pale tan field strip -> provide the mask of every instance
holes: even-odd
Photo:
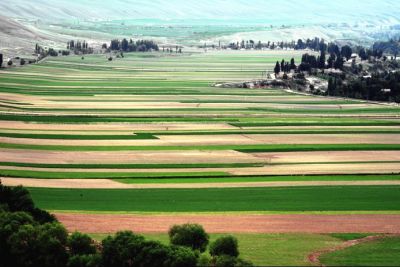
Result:
[[[2,184],[10,186],[15,186],[22,185],[28,187],[62,188],[79,189],[172,189],[211,188],[242,188],[246,187],[250,188],[255,187],[288,187],[311,186],[362,186],[371,185],[375,186],[380,185],[400,185],[400,180],[370,181],[301,181],[279,182],[249,182],[227,183],[180,183],[142,184],[125,184],[107,179],[42,179],[20,178],[1,178]]]
[[[19,144],[42,145],[55,145],[86,146],[164,146],[173,145],[190,146],[213,145],[242,145],[246,144],[250,145],[263,144],[400,144],[400,134],[312,134],[281,134],[277,135],[271,134],[249,134],[243,135],[239,134],[233,135],[199,135],[157,136],[160,140],[69,140],[47,139],[16,138],[0,137],[0,142],[4,143]]]
[[[238,129],[238,128],[225,123],[213,123],[215,122],[207,123],[208,122],[200,123],[170,123],[166,122],[148,123],[104,123],[82,124],[56,124],[34,123],[29,123],[18,121],[1,121],[0,127],[4,129],[34,130],[63,130],[86,131],[107,131],[111,130],[116,131],[128,131],[126,130],[135,131],[172,130],[208,130],[231,129]]]
[[[145,163],[152,164],[166,164],[208,163],[263,163],[267,164],[308,163],[360,162],[364,161],[369,162],[400,161],[400,153],[397,151],[328,151],[306,152],[279,152],[257,153],[243,153],[231,150],[215,151],[200,150],[180,151],[96,151],[82,151],[78,152],[68,151],[25,150],[22,153],[19,149],[0,149],[1,161],[6,162],[38,163],[57,164],[141,164]]]
[[[284,165],[286,164],[260,167],[256,168],[242,168],[232,169],[229,173],[236,175],[296,175],[319,174],[396,174],[400,173],[400,163],[345,163],[343,164],[292,164]]]
[[[327,163],[342,162],[360,162],[364,161],[368,162],[381,161],[400,161],[400,151],[313,151],[311,152],[295,152],[251,153],[252,155],[264,160],[270,164],[295,163],[314,163],[323,162]]]
[[[322,233],[400,233],[400,215],[304,215],[300,214],[280,215],[181,215],[177,214],[171,215],[138,215],[78,214],[56,213],[56,217],[65,225],[70,232],[77,231],[88,233],[112,233],[123,230],[129,230],[140,233],[166,233],[172,225],[187,223],[198,223],[204,226],[205,230],[210,233]]]
[[[104,174],[108,172],[129,173],[138,173],[142,174],[147,173],[194,173],[192,174],[198,173],[200,175],[205,172],[222,172],[234,175],[240,175],[244,176],[249,175],[286,175],[331,174],[400,174],[400,163],[367,163],[321,164],[287,164],[258,167],[228,168],[164,168],[152,168],[117,169],[98,168],[94,169],[86,168],[75,168],[71,169],[65,168],[44,168],[20,167],[0,166],[0,170],[10,170],[33,171],[56,172],[85,173],[84,172],[98,173],[100,178],[104,177]]]
[[[152,164],[161,163],[165,164],[188,163],[248,163],[263,162],[263,159],[257,157],[252,155],[231,150],[217,151],[198,150],[182,151],[109,151],[105,152],[99,151],[81,151],[79,152],[65,151],[26,150],[22,151],[13,149],[0,149],[1,161],[6,162],[40,163],[57,164],[136,164],[145,163]]]

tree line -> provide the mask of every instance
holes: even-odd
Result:
[[[158,46],[154,41],[150,40],[137,40],[136,42],[131,39],[129,41],[125,38],[121,40],[115,39],[110,41],[112,42],[108,46],[105,42],[102,46],[102,49],[104,49],[109,52],[112,51],[135,52],[142,52],[155,51],[159,51],[159,47]]]
[[[77,232],[69,234],[63,225],[52,215],[47,212],[36,207],[27,189],[21,186],[15,187],[4,186],[0,183],[0,267],[7,267],[129,267],[133,266],[154,267],[163,266],[167,267],[224,266],[253,266],[252,263],[239,258],[238,240],[232,236],[223,236],[210,243],[209,236],[201,225],[193,224],[176,225],[170,228],[168,233],[169,239],[168,245],[155,241],[149,241],[142,236],[129,231],[122,231],[107,237],[100,242],[96,242],[88,235]],[[209,254],[205,253],[208,247]]]

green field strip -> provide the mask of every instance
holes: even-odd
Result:
[[[400,125],[400,122],[394,121],[387,121],[383,120],[379,121],[371,121],[367,120],[363,121],[353,121],[355,122],[347,121],[329,121],[329,118],[326,119],[328,120],[324,121],[312,122],[314,121],[305,122],[300,120],[296,122],[297,121],[274,121],[266,122],[268,121],[262,122],[229,122],[230,125],[237,127],[252,127],[285,126],[396,126]],[[1,115],[0,118],[1,120]]]
[[[200,131],[156,131],[149,132],[145,131],[138,131],[140,132],[158,136],[181,135],[226,135],[249,134],[286,134],[361,134],[395,134],[400,133],[400,129],[345,129],[308,129],[303,130],[291,129],[281,130],[277,129],[269,130],[233,130],[225,131],[227,130],[213,131],[206,131],[208,130]]]
[[[77,135],[55,134],[40,134],[18,133],[10,133],[0,132],[0,137],[19,138],[43,139],[50,139],[73,140],[144,140],[159,139],[151,134],[143,133],[137,133],[129,135]]]
[[[281,108],[266,108],[252,107],[247,108],[252,111],[267,112],[279,113],[294,114],[345,114],[368,113],[391,113],[396,114],[400,112],[400,109],[395,107],[375,108],[344,108],[326,109],[320,108],[322,109],[310,109],[302,108],[304,109],[294,108],[287,109]]]
[[[225,177],[230,175],[226,172],[183,172],[185,171],[179,172],[120,172],[92,172],[88,171],[82,172],[59,172],[43,171],[21,170],[6,170],[0,169],[0,176],[7,177],[29,178],[44,179],[106,179],[129,178],[151,178],[184,177],[210,177],[216,176],[218,177],[223,176]]]
[[[282,211],[292,212],[321,211],[400,211],[400,186],[322,186],[306,187],[290,187],[268,188],[234,188],[212,189],[142,189],[138,190],[126,189],[122,190],[90,189],[62,189],[30,188],[31,196],[39,208],[51,210],[110,211],[165,212],[197,212]]]
[[[395,151],[400,150],[400,144],[297,144],[291,145],[293,144],[251,145],[215,145],[193,146],[79,146],[57,145],[42,145],[22,144],[0,143],[0,148],[21,149],[43,150],[58,151],[130,151],[128,150],[137,151],[174,151],[203,150],[235,150],[239,152],[249,153],[258,152],[286,152],[309,151],[372,151],[376,150],[391,151]]]
[[[263,175],[255,176],[237,176],[205,177],[192,178],[188,177],[170,178],[153,178],[149,179],[138,178],[112,179],[116,181],[127,184],[183,184],[222,183],[235,183],[258,182],[281,182],[316,181],[395,181],[400,180],[400,174],[362,174],[358,175],[352,174],[347,175],[299,175],[283,176],[279,175],[261,176]]]
[[[132,116],[112,116],[78,115],[36,115],[8,114],[0,113],[0,120],[11,121],[37,122],[48,123],[78,123],[121,122],[149,122],[196,122],[201,123],[220,122],[224,122],[236,127],[251,127],[284,126],[400,126],[400,121],[380,120],[374,119],[344,118],[326,117],[328,118],[314,117],[283,118],[272,117],[268,120],[264,118],[254,117],[237,117],[217,115],[211,115],[207,117],[201,116],[193,116],[175,115],[171,117],[165,116],[150,116],[146,117],[140,116],[136,117]]]
[[[0,162],[0,166],[24,167],[37,168],[55,168],[78,169],[170,169],[203,168],[236,168],[257,167],[261,167],[265,165],[265,163],[201,163],[183,164],[179,163],[163,164],[108,164],[60,164],[34,163],[8,162]]]

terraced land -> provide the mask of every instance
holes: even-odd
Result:
[[[5,185],[28,185],[36,203],[41,207],[55,212],[70,229],[87,230],[82,222],[96,222],[96,234],[129,228],[149,232],[164,232],[173,221],[171,217],[179,221],[203,222],[210,220],[216,223],[206,226],[210,232],[248,232],[258,224],[251,215],[260,215],[257,233],[293,232],[296,220],[304,220],[302,232],[310,233],[316,227],[329,224],[327,228],[319,228],[318,233],[356,231],[358,225],[367,233],[396,232],[400,225],[400,107],[347,99],[302,95],[276,88],[214,88],[215,83],[259,79],[272,70],[277,60],[295,58],[298,63],[303,51],[238,52],[234,51],[176,55],[150,54],[128,54],[111,62],[103,55],[50,58],[39,64],[0,72],[0,175]],[[268,223],[275,215],[288,228],[274,228]],[[237,217],[237,222],[225,227]]]

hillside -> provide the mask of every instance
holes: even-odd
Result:
[[[270,23],[278,22],[283,23],[296,23],[343,22],[368,21],[372,19],[389,20],[397,20],[396,14],[391,11],[400,8],[400,2],[395,0],[363,1],[362,5],[356,0],[323,1],[318,3],[312,0],[291,0],[278,3],[270,0],[255,0],[250,2],[245,0],[206,0],[202,1],[186,0],[155,1],[133,0],[114,0],[111,5],[109,1],[78,0],[57,0],[53,1],[37,0],[1,0],[0,5],[0,14],[10,17],[49,20],[92,20],[141,19],[159,19],[163,20],[176,19],[211,19],[244,20],[252,19]]]

